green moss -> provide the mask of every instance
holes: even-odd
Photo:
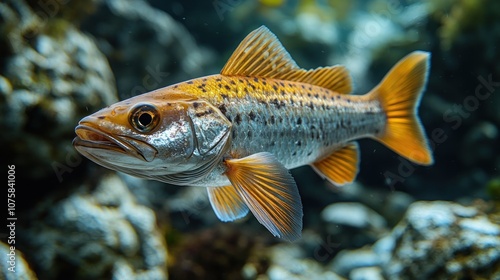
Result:
[[[330,7],[332,7],[336,18],[341,21],[348,20],[351,14],[355,7],[355,2],[353,1],[337,0],[327,0],[327,4],[328,3]]]
[[[57,0],[50,1],[46,0],[45,1],[37,0],[26,0],[26,2],[35,13],[44,20],[56,18],[62,18],[67,20],[71,22],[78,22],[83,19],[88,15],[92,13],[96,10],[98,1],[94,0],[73,0],[69,1]]]
[[[296,15],[304,14],[308,14],[313,15],[321,21],[324,22],[331,22],[335,20],[335,16],[334,9],[328,5],[320,5],[314,0],[302,0],[304,1],[300,1],[297,7],[296,11]]]
[[[441,18],[442,25],[439,31],[442,45],[444,49],[449,49],[464,33],[477,32],[486,27],[486,28],[495,23],[500,16],[500,2],[493,0],[461,0],[452,2],[444,1],[441,2],[449,5],[442,4],[438,6],[434,5],[434,14]]]
[[[61,17],[66,19],[71,22],[75,23],[79,22],[83,19],[97,10],[97,3],[100,1],[78,0],[73,0],[68,4],[70,4],[69,8],[62,10],[62,14]]]
[[[173,228],[170,228],[170,227],[165,230],[165,234],[164,234],[166,242],[169,246],[170,247],[174,248],[182,244],[184,235],[183,234],[183,233]]]
[[[496,201],[500,201],[500,177],[497,177],[492,179],[487,183],[486,188],[488,194],[492,199]]]
[[[49,20],[45,26],[44,25],[43,33],[47,35],[56,39],[64,39],[68,28],[73,28],[73,25],[64,19],[56,18]]]

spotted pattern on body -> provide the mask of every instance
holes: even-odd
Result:
[[[377,135],[384,129],[385,121],[385,116],[380,106],[376,100],[369,100],[365,96],[347,95],[340,94],[324,88],[304,83],[254,77],[233,77],[214,75],[177,84],[165,89],[177,90],[184,93],[191,93],[198,98],[206,100],[219,109],[233,125],[231,147],[229,154],[241,157],[264,151],[272,153],[289,169],[313,162],[331,153],[351,140],[368,135]],[[204,112],[200,117],[211,112]],[[163,94],[160,89],[157,94]]]

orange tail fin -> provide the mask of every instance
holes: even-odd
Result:
[[[426,137],[416,113],[421,97],[427,81],[428,68],[430,53],[419,51],[415,51],[402,59],[394,66],[384,78],[381,83],[370,92],[368,96],[370,98],[377,99],[386,113],[387,121],[386,128],[380,135],[376,135],[376,139],[400,155],[416,163],[423,165],[429,165],[433,163],[433,157],[429,148]]]

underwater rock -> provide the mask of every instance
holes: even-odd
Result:
[[[364,93],[370,90],[375,85],[371,82],[378,82],[382,76],[370,80],[372,71],[370,67],[373,61],[377,59],[378,52],[382,49],[390,49],[393,60],[387,60],[387,67],[390,67],[391,61],[396,61],[407,53],[398,53],[401,46],[410,44],[413,48],[418,39],[418,29],[414,27],[428,16],[429,12],[427,8],[428,4],[417,1],[410,3],[406,5],[399,1],[391,2],[383,1],[379,1],[378,5],[371,4],[372,9],[358,11],[352,15],[351,19],[344,24],[343,28],[348,28],[349,32],[345,36],[345,40],[338,43],[335,47],[338,51],[328,59],[330,64],[343,64],[349,69],[356,86],[355,91],[359,93]],[[383,75],[388,68],[383,71],[376,71],[377,75]],[[393,45],[399,46],[394,49]],[[367,7],[371,5],[361,5]]]
[[[356,228],[366,228],[383,229],[386,224],[384,218],[374,211],[360,203],[354,202],[345,202],[341,203],[335,203],[328,206],[322,211],[321,215],[324,221],[329,223],[350,226]]]
[[[0,279],[11,280],[33,280],[38,279],[27,263],[23,255],[18,249],[14,250],[10,250],[11,246],[4,243],[0,241]]]
[[[395,190],[388,187],[386,188],[376,188],[370,187],[357,181],[341,188],[335,201],[355,201],[360,203],[378,215],[383,217],[387,225],[382,227],[391,227],[397,223],[402,217],[411,203],[415,201],[413,197],[407,193]],[[313,188],[308,188],[307,191]],[[331,197],[329,201],[331,204]]]
[[[208,280],[231,279],[242,279],[243,267],[246,263],[254,250],[262,247],[258,237],[252,236],[243,232],[239,227],[228,224],[224,224],[213,228],[209,228],[193,233],[183,233],[181,237],[172,239],[169,243],[170,256],[173,258],[169,263],[168,274],[173,279],[198,279]]]
[[[266,274],[270,280],[286,280],[290,279],[303,280],[315,280],[330,279],[334,280],[339,279],[344,279],[335,273],[326,269],[318,262],[310,258],[307,258],[305,253],[299,246],[292,244],[279,244],[270,248],[268,253],[270,260],[270,266]]]
[[[167,211],[171,208],[167,208],[170,204],[170,198],[180,191],[184,189],[177,186],[173,186],[160,182],[151,180],[147,180],[142,178],[132,176],[125,173],[118,172],[117,174],[123,181],[137,202],[137,203],[147,207],[154,210],[156,213],[157,211],[162,212]]]
[[[325,17],[320,17],[316,12],[308,11],[303,11],[297,15],[294,28],[298,36],[307,42],[312,43],[318,43],[323,44],[328,46],[332,46],[339,41],[338,27],[333,19],[326,20]],[[324,14],[328,14],[328,11],[318,9],[318,12],[323,12]],[[292,29],[293,27],[287,25],[286,29]]]
[[[348,276],[352,274],[354,270],[361,268],[380,266],[381,262],[381,258],[371,249],[361,248],[363,249],[349,250],[344,250],[338,253],[329,265],[331,270],[343,276]],[[358,271],[357,273],[362,273]]]
[[[172,223],[178,230],[193,230],[197,225],[201,227],[212,226],[219,224],[220,220],[215,216],[208,198],[207,191],[203,188],[192,187],[184,188],[174,187],[178,189],[178,191],[170,196],[164,206],[169,212],[173,219]],[[240,220],[237,220],[237,223],[248,219],[249,215]]]
[[[451,202],[437,201],[435,202],[417,202],[411,205],[404,218],[393,230],[390,236],[380,240],[373,246],[373,250],[380,256],[382,263],[381,267],[388,279],[464,279],[469,278],[500,279],[500,228],[498,224],[489,220],[488,216],[473,207],[467,207]]]
[[[82,22],[82,30],[90,33],[97,38],[99,46],[109,59],[110,64],[117,79],[117,88],[121,99],[126,98],[154,90],[180,80],[184,80],[206,74],[206,67],[212,60],[213,54],[206,49],[199,47],[188,31],[183,25],[176,21],[168,14],[151,6],[147,1],[139,0],[102,0],[95,13]]]
[[[384,278],[382,274],[382,270],[378,267],[362,267],[364,268],[359,268],[355,269],[350,273],[349,278],[349,279],[354,280],[384,280]]]
[[[500,279],[500,227],[493,217],[486,215],[474,207],[467,207],[452,202],[436,201],[434,202],[416,202],[411,205],[404,217],[391,233],[381,238],[370,247],[353,250],[344,250],[338,253],[328,266],[335,272],[350,279],[479,279]]]
[[[63,275],[68,279],[89,279],[102,278],[125,279],[167,279],[166,271],[167,257],[166,247],[162,235],[157,227],[155,215],[150,209],[137,204],[135,200],[121,179],[117,175],[113,174],[100,179],[95,189],[90,191],[86,184],[69,196],[59,201],[46,201],[33,211],[30,223],[21,232],[20,237],[31,262],[36,266],[36,271],[42,279],[53,279]]]
[[[0,57],[2,72],[0,78],[0,125],[4,132],[0,140],[0,144],[9,149],[2,149],[2,162],[7,161],[23,171],[23,179],[34,180],[53,176],[62,181],[57,168],[65,165],[69,154],[74,153],[71,143],[74,133],[75,124],[85,115],[117,100],[113,75],[106,59],[96,46],[93,39],[79,31],[70,23],[63,19],[57,18],[57,13],[51,17],[41,18],[43,14],[32,11],[26,2],[9,0],[0,4],[0,16],[3,20],[0,30]]]
[[[378,213],[359,202],[339,202],[330,205],[323,209],[321,213],[321,217],[326,224],[325,227],[327,234],[333,238],[336,242],[340,243],[342,248],[358,248],[372,243],[388,232],[386,220]]]
[[[381,213],[391,226],[396,224],[401,219],[408,208],[415,200],[412,196],[406,193],[398,191],[393,191],[386,194],[382,202],[378,204],[379,209],[374,208]]]

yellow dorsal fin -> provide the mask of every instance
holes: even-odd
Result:
[[[313,167],[317,173],[326,178],[335,185],[338,186],[353,182],[358,172],[359,160],[359,149],[357,143],[352,142],[328,156],[328,157],[312,164]]]
[[[243,158],[226,160],[227,170],[225,174],[231,182],[240,196],[247,205],[259,222],[265,226],[273,235],[291,241],[298,239],[301,235],[302,225],[302,205],[298,189],[293,178],[285,167],[271,154],[266,152],[262,152]]]
[[[325,67],[320,67],[315,69],[307,70],[302,69],[293,71],[283,75],[281,79],[306,83],[326,88],[338,93],[345,94],[349,94],[352,90],[352,83],[351,78],[347,70],[344,66],[338,65],[333,66]]]
[[[265,26],[262,26],[247,35],[245,39],[240,43],[221,71],[220,75],[233,76],[266,77],[267,78],[279,78],[283,75],[291,71],[300,69],[282,45],[276,36]]]
[[[209,199],[216,215],[220,220],[226,222],[235,220],[243,217],[247,214],[249,210],[248,208],[233,186],[229,184],[229,186],[207,188]]]
[[[310,70],[301,69],[294,61],[275,35],[266,26],[262,26],[251,32],[240,44],[229,59],[221,71],[220,75],[231,76],[264,77],[306,83],[326,88],[339,93],[346,94],[350,93],[352,89],[351,80],[350,76],[345,67],[341,66],[322,67]]]

